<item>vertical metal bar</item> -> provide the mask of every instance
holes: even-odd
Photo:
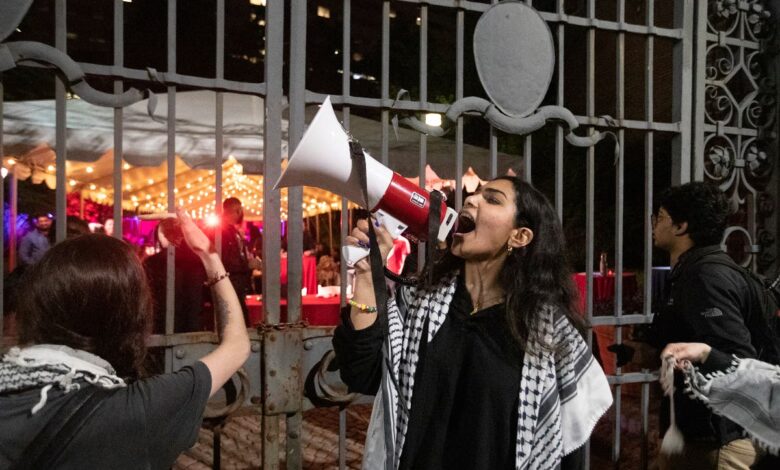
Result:
[[[55,80],[56,114],[56,191],[55,195],[56,217],[55,233],[57,242],[64,240],[66,233],[66,193],[67,189],[66,178],[67,140],[66,131],[67,120],[66,101],[66,85],[63,78],[58,75]],[[67,20],[66,16],[67,0],[57,0],[55,4],[55,47],[63,53],[67,52]]]
[[[594,250],[594,208],[595,186],[595,150],[591,145],[587,152],[586,177],[586,281],[586,312],[588,321],[592,321],[593,311],[593,272]],[[590,117],[594,115],[595,107],[595,30],[592,26],[587,29],[586,74],[586,115]],[[588,0],[588,18],[595,18],[595,0]]]
[[[350,75],[351,65],[350,60],[351,54],[350,33],[349,34],[350,23],[345,16],[342,28],[342,69],[344,72],[342,78],[342,95],[346,98],[350,93]],[[383,91],[389,94],[389,3],[383,6],[383,15],[386,13],[388,17],[388,23],[383,31],[382,83]],[[348,208],[350,203],[346,198],[342,198],[341,211],[341,236],[340,238],[342,246],[347,235],[352,229],[352,222]],[[342,117],[345,129],[349,130],[349,107],[345,105],[342,109]],[[341,283],[344,284],[340,290],[342,307],[346,305],[346,283]],[[341,279],[347,280],[347,274],[346,263],[342,262],[340,265],[340,271]],[[383,150],[382,161],[386,163],[389,157]],[[344,0],[345,15],[349,14],[351,17],[351,11],[346,12],[348,0]],[[387,48],[387,62],[385,62],[385,48]]]
[[[303,465],[301,448],[302,440],[302,431],[303,417],[300,411],[286,416],[286,468],[289,470],[301,470]]]
[[[564,134],[562,126],[556,126],[555,143],[555,207],[559,220],[563,221],[563,185],[564,163],[563,159],[564,155]],[[565,45],[565,23],[559,23],[556,29],[558,46],[556,63],[557,67],[557,77],[556,102],[558,106],[564,106],[564,89],[565,67],[564,55]],[[557,11],[559,15],[565,13],[564,0],[558,0],[557,5]]]
[[[278,281],[280,274],[279,260],[280,236],[280,210],[279,191],[272,189],[281,172],[282,144],[282,132],[281,128],[283,91],[284,45],[284,0],[266,0],[266,47],[265,66],[266,94],[265,100],[264,145],[265,151],[263,165],[264,170],[263,187],[264,200],[263,208],[265,237],[263,245],[264,259],[272,261],[265,263],[263,282],[265,319],[269,323],[279,323],[280,286]],[[279,469],[279,417],[264,415],[262,423],[263,443],[262,468],[266,470]],[[302,223],[299,215],[297,223]]]
[[[282,0],[268,0],[266,5],[266,40],[265,77],[267,85],[265,101],[266,109],[264,143],[265,152],[263,164],[264,171],[263,186],[264,203],[263,208],[264,231],[263,258],[265,263],[263,277],[264,312],[267,323],[279,323],[280,288],[279,284],[280,272],[280,206],[279,191],[272,189],[281,172],[281,120],[283,91],[282,87],[283,67],[284,5]],[[273,465],[272,461],[264,460],[264,464]],[[264,457],[272,455],[264,451]],[[278,455],[272,459],[278,459]]]
[[[694,32],[693,27],[693,0],[681,0],[674,3],[674,27],[682,30],[683,38],[673,46],[673,120],[680,124],[680,133],[674,136],[672,140],[672,185],[678,185],[691,180],[691,169],[692,97],[690,92],[692,88]]]
[[[463,9],[458,9],[456,16],[456,65],[455,72],[456,76],[455,93],[455,99],[458,100],[463,97],[464,81],[463,73],[464,67],[464,61],[465,13]],[[456,183],[455,194],[455,209],[459,211],[462,207],[463,195],[463,186],[462,177],[464,172],[463,120],[463,116],[458,116],[457,123],[455,140],[456,150],[456,174],[455,179]]]
[[[532,134],[527,134],[524,139],[523,162],[524,166],[523,170],[524,178],[528,183],[532,183],[532,153],[533,155],[532,146],[533,138]],[[526,5],[533,6],[533,0],[525,0]]]
[[[215,95],[215,153],[214,168],[215,198],[214,211],[221,219],[222,213],[223,191],[223,171],[224,149],[223,141],[224,133],[223,129],[224,123],[224,93],[218,90]],[[216,55],[215,59],[216,77],[218,81],[224,78],[224,51],[225,21],[225,0],[217,0],[216,9]],[[222,256],[222,230],[215,230],[215,243],[219,255]]]
[[[691,80],[693,85],[692,104],[693,111],[692,128],[692,147],[691,151],[692,165],[692,179],[701,182],[704,178],[704,136],[705,114],[705,76],[707,40],[706,41],[708,10],[708,2],[695,2],[694,20],[695,28],[692,37],[696,39],[693,45],[694,65],[692,69],[693,76]]]
[[[338,449],[339,455],[339,470],[344,470],[346,467],[346,431],[347,427],[346,412],[346,408],[339,408],[339,427],[338,431],[339,443]]]
[[[647,470],[649,467],[649,404],[649,383],[646,382],[641,384],[641,400],[640,404],[641,408],[641,434],[640,436],[642,440],[640,450],[640,468],[643,470]],[[647,373],[647,370],[642,371]]]
[[[289,112],[289,149],[296,148],[303,135],[305,119],[306,54],[307,6],[305,0],[292,0],[290,7],[290,33]],[[296,322],[302,318],[301,303],[303,238],[301,231],[290,230],[288,236],[289,249],[288,254],[288,313],[288,321]],[[300,411],[286,417],[286,468],[292,470],[301,469],[303,464],[301,435],[302,431],[302,415]],[[302,187],[291,187],[288,191],[288,212],[290,219],[300,226],[302,211]],[[345,12],[345,22],[349,13]]]
[[[625,130],[621,127],[617,132],[619,147],[619,152],[616,170],[616,178],[615,197],[616,203],[615,226],[615,275],[614,315],[619,318],[622,314],[623,272],[623,223],[624,201],[624,168]],[[616,53],[616,117],[621,126],[625,115],[625,34],[622,30],[617,32]],[[615,423],[612,456],[613,462],[617,464],[620,458],[621,438],[621,411],[622,387],[618,383],[615,387]],[[618,0],[617,21],[622,26],[625,21],[625,0]],[[614,334],[617,343],[622,343],[622,327],[616,325]],[[622,374],[620,368],[616,368],[616,375]]]
[[[653,208],[653,184],[654,174],[653,155],[654,135],[653,131],[648,131],[645,135],[645,156],[644,160],[645,178],[644,222],[645,226],[643,241],[644,277],[644,299],[643,312],[646,316],[651,314],[652,300],[652,250],[653,246],[652,231],[650,220]],[[645,122],[653,122],[654,117],[654,36],[648,35],[646,39],[645,62]],[[640,453],[640,468],[646,470],[649,465],[649,383],[643,383],[641,387],[641,411],[642,415]],[[647,12],[647,26],[651,28],[654,24],[654,0],[647,0],[646,8]]]
[[[278,452],[279,448],[279,444],[280,421],[278,415],[268,415],[262,414],[261,419],[262,445],[262,463],[261,468],[264,470],[279,470],[279,457]]]
[[[113,167],[113,211],[114,227],[113,236],[121,240],[123,236],[123,209],[122,205],[123,197],[123,108],[114,108],[114,144]],[[113,51],[114,66],[122,67],[124,63],[123,44],[123,0],[114,0]],[[121,94],[124,88],[122,80],[114,80],[114,94]]]
[[[497,165],[497,150],[498,144],[497,131],[491,124],[490,128],[489,143],[489,155],[490,161],[489,166],[489,170],[490,180],[496,177],[498,172]]]
[[[348,207],[348,200],[345,198],[341,198],[339,227],[340,233],[340,244],[343,245],[345,240],[352,228],[351,226]],[[347,268],[346,264],[343,260],[340,263],[340,276],[342,280],[340,292],[340,306],[342,307],[346,306],[346,293],[347,281],[349,281],[347,274]]]
[[[588,323],[592,323],[593,313],[593,271],[594,249],[594,210],[595,188],[595,150],[591,145],[587,152],[586,177],[586,316]],[[586,115],[592,117],[595,113],[595,28],[592,26],[587,29],[586,76]],[[595,19],[595,0],[588,0],[588,18]],[[590,445],[585,447],[585,469],[590,467]],[[589,330],[587,336],[588,344],[592,346],[592,330]],[[589,128],[589,133],[593,133],[593,128]]]
[[[528,182],[528,183],[532,183],[532,136],[533,135],[529,134],[524,137],[523,152],[523,170],[524,180]]]
[[[381,56],[381,76],[380,95],[383,102],[385,103],[390,99],[389,92],[390,30],[390,1],[384,0],[382,7],[382,33]],[[383,108],[381,112],[381,127],[382,131],[381,152],[381,161],[384,165],[388,165],[389,159],[389,109]]]
[[[420,4],[420,32],[419,39],[420,43],[419,60],[420,73],[419,80],[420,95],[419,100],[421,105],[427,108],[428,96],[427,83],[428,61],[428,6],[425,4]],[[426,184],[427,146],[427,135],[420,132],[419,139],[419,176],[420,186],[424,188]],[[418,243],[418,266],[421,268],[425,265],[426,247],[425,243]]]
[[[176,86],[167,86],[167,152],[166,156],[167,168],[167,206],[169,213],[175,209],[174,193],[172,189],[175,185],[175,166],[176,150],[175,146],[176,126]],[[175,294],[175,247],[171,246],[167,249],[166,288],[166,308],[165,335],[174,334]],[[167,65],[168,73],[175,73],[177,56],[176,43],[177,11],[177,0],[168,0],[167,35]],[[170,372],[172,367],[172,351],[169,347],[166,351],[166,371]]]
[[[291,32],[295,33],[290,35],[290,68],[289,85],[290,101],[289,148],[295,148],[302,137],[305,118],[306,30],[306,2],[295,0],[290,3],[291,12],[290,23]],[[302,186],[288,187],[288,218],[289,226],[287,238],[288,246],[288,290],[287,294],[288,304],[287,314],[288,321],[295,322],[301,318],[301,301],[303,254],[303,214],[302,205],[306,205],[303,196]],[[305,231],[310,234],[310,218],[308,216]],[[298,461],[300,459],[300,446],[295,450]]]

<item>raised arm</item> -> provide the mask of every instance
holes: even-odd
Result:
[[[370,262],[368,256],[355,264],[355,283],[353,301],[367,307],[376,307],[376,302]],[[361,219],[357,223],[350,236],[345,239],[345,244],[368,246],[369,241],[368,232],[368,223],[367,219]],[[351,320],[355,330],[362,330],[372,325],[377,317],[376,311],[372,312],[362,311],[353,305],[351,312]],[[393,244],[392,236],[381,226],[374,226],[380,251],[384,266],[388,254]]]
[[[208,238],[184,211],[177,210],[178,216],[185,241],[201,260],[205,268],[207,279],[211,289],[220,343],[216,349],[201,359],[210,371],[212,381],[210,396],[214,395],[246,361],[250,353],[250,344],[240,304],[235,291],[228,279],[226,270]]]

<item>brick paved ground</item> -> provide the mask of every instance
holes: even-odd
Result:
[[[334,408],[322,408],[304,412],[302,443],[303,441],[303,469],[338,469],[338,410]],[[260,469],[262,444],[259,415],[234,418],[226,425],[222,435],[222,469]],[[366,430],[371,410],[371,405],[353,405],[347,411],[346,467],[352,469],[359,469],[361,461]],[[211,430],[202,428],[195,446],[181,455],[173,468],[179,470],[184,469],[197,470],[210,468],[213,460],[213,434]],[[280,454],[280,461],[284,460],[283,448]]]
[[[333,408],[311,410],[304,413],[303,434],[303,468],[309,470],[338,469],[338,410]],[[261,454],[260,423],[259,416],[245,416],[233,419],[226,425],[222,439],[222,469],[260,469]],[[617,468],[634,469],[639,468],[641,435],[641,410],[638,397],[624,394],[621,415],[621,454]],[[360,468],[366,429],[370,415],[370,405],[354,405],[347,410],[347,444],[346,467],[352,469]],[[612,436],[614,429],[614,408],[599,422],[594,431],[591,443],[591,469],[603,469],[614,468],[611,462],[612,448]],[[204,427],[200,432],[198,443],[179,458],[174,469],[211,469],[213,433]],[[651,395],[649,455],[654,456],[657,450],[657,394]],[[284,459],[283,450],[280,454],[280,462]]]

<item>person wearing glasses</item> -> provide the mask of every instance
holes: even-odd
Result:
[[[726,354],[742,358],[757,358],[747,321],[750,315],[761,315],[762,311],[746,279],[720,245],[727,222],[729,207],[726,197],[716,186],[701,182],[691,182],[668,190],[662,194],[658,208],[652,218],[654,246],[669,253],[672,269],[666,290],[671,294],[655,316],[642,341],[610,346],[610,350],[617,354],[619,366],[631,361],[646,367],[658,367],[659,352],[671,343],[706,343]],[[756,451],[750,440],[745,438],[743,428],[728,419],[715,414],[701,402],[686,395],[682,375],[678,372],[675,377],[674,414],[685,443],[681,454],[670,455],[660,454],[658,464],[661,469],[747,469],[756,461]],[[661,432],[670,426],[669,398],[664,398],[661,409]]]

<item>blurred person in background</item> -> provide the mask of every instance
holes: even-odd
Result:
[[[244,317],[248,325],[248,310],[246,306],[245,296],[252,294],[252,269],[262,269],[262,262],[250,254],[248,249],[243,230],[244,214],[241,201],[236,197],[226,198],[223,204],[222,220],[221,229],[222,233],[221,246],[221,256],[226,269],[230,274],[230,281],[237,293]]]
[[[203,284],[206,280],[206,272],[197,254],[185,244],[175,243],[174,274],[174,333],[200,331],[204,329],[203,321],[204,302],[205,298]],[[173,218],[161,220],[154,231],[155,243],[159,249],[157,253],[146,258],[143,262],[143,266],[148,278],[152,296],[153,306],[153,319],[152,330],[154,334],[165,334],[166,306],[167,267],[168,251],[173,242],[166,238],[165,233],[174,233],[175,225],[179,222]]]
[[[18,252],[20,265],[28,266],[37,263],[44,255],[51,245],[49,237],[52,221],[48,214],[36,214],[31,218],[34,227],[21,239]]]

